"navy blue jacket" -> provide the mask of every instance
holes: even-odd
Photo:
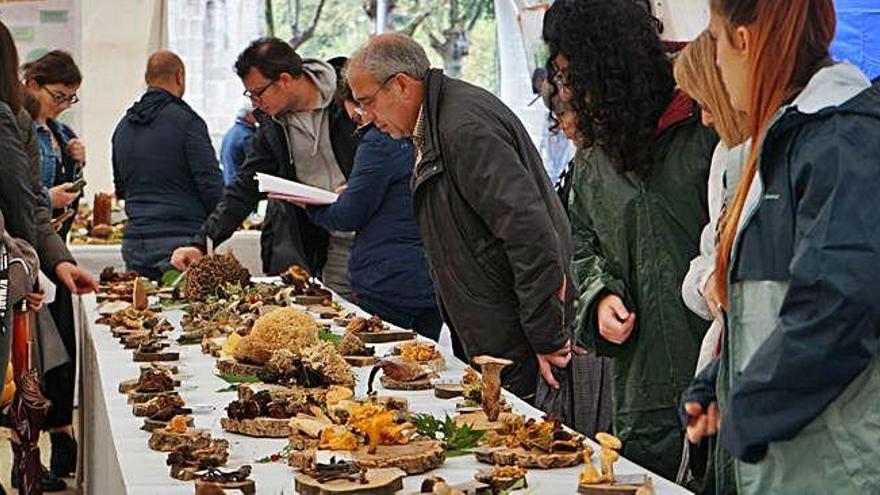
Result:
[[[436,304],[434,291],[418,228],[415,222],[410,181],[415,159],[414,147],[409,139],[395,140],[371,126],[365,129],[355,155],[353,168],[345,189],[333,205],[307,208],[307,212],[312,222],[328,230],[357,232],[349,264],[351,286],[356,294],[373,298],[394,306],[412,308],[430,307]]]
[[[126,201],[125,207],[129,222],[125,232],[125,238],[191,236],[196,234],[223,195],[223,180],[205,123],[184,101],[161,89],[151,88],[128,111],[117,127],[112,138],[114,183],[117,197]]]
[[[237,118],[234,124],[225,134],[221,144],[220,159],[222,165],[224,182],[228,185],[233,182],[250,149],[250,143],[257,127],[241,118]]]

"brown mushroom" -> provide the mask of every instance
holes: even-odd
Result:
[[[513,363],[510,360],[483,355],[473,358],[473,363],[480,366],[482,378],[482,407],[489,421],[496,421],[501,411],[501,369]]]

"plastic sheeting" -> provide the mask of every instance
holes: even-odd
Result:
[[[832,46],[832,51],[835,58],[847,60],[859,66],[872,81],[880,76],[880,0],[835,0],[838,21],[837,28],[837,34]]]

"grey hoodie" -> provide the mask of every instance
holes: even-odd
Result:
[[[287,114],[281,122],[287,129],[288,149],[296,166],[298,181],[327,190],[333,190],[344,182],[345,178],[336,160],[333,152],[329,135],[329,120],[328,109],[335,96],[337,84],[337,76],[333,67],[321,60],[305,60],[304,65],[305,75],[315,83],[319,90],[319,98],[316,107],[312,110]]]

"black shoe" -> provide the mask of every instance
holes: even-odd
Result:
[[[59,477],[53,476],[49,470],[43,466],[42,468],[41,485],[42,492],[59,492],[67,489],[67,485],[65,481]],[[21,477],[17,467],[17,463],[13,464],[11,479],[13,489],[18,489],[21,483]]]
[[[50,434],[51,447],[50,466],[51,473],[55,476],[61,478],[70,476],[75,473],[77,462],[77,441],[65,432],[54,432]]]

